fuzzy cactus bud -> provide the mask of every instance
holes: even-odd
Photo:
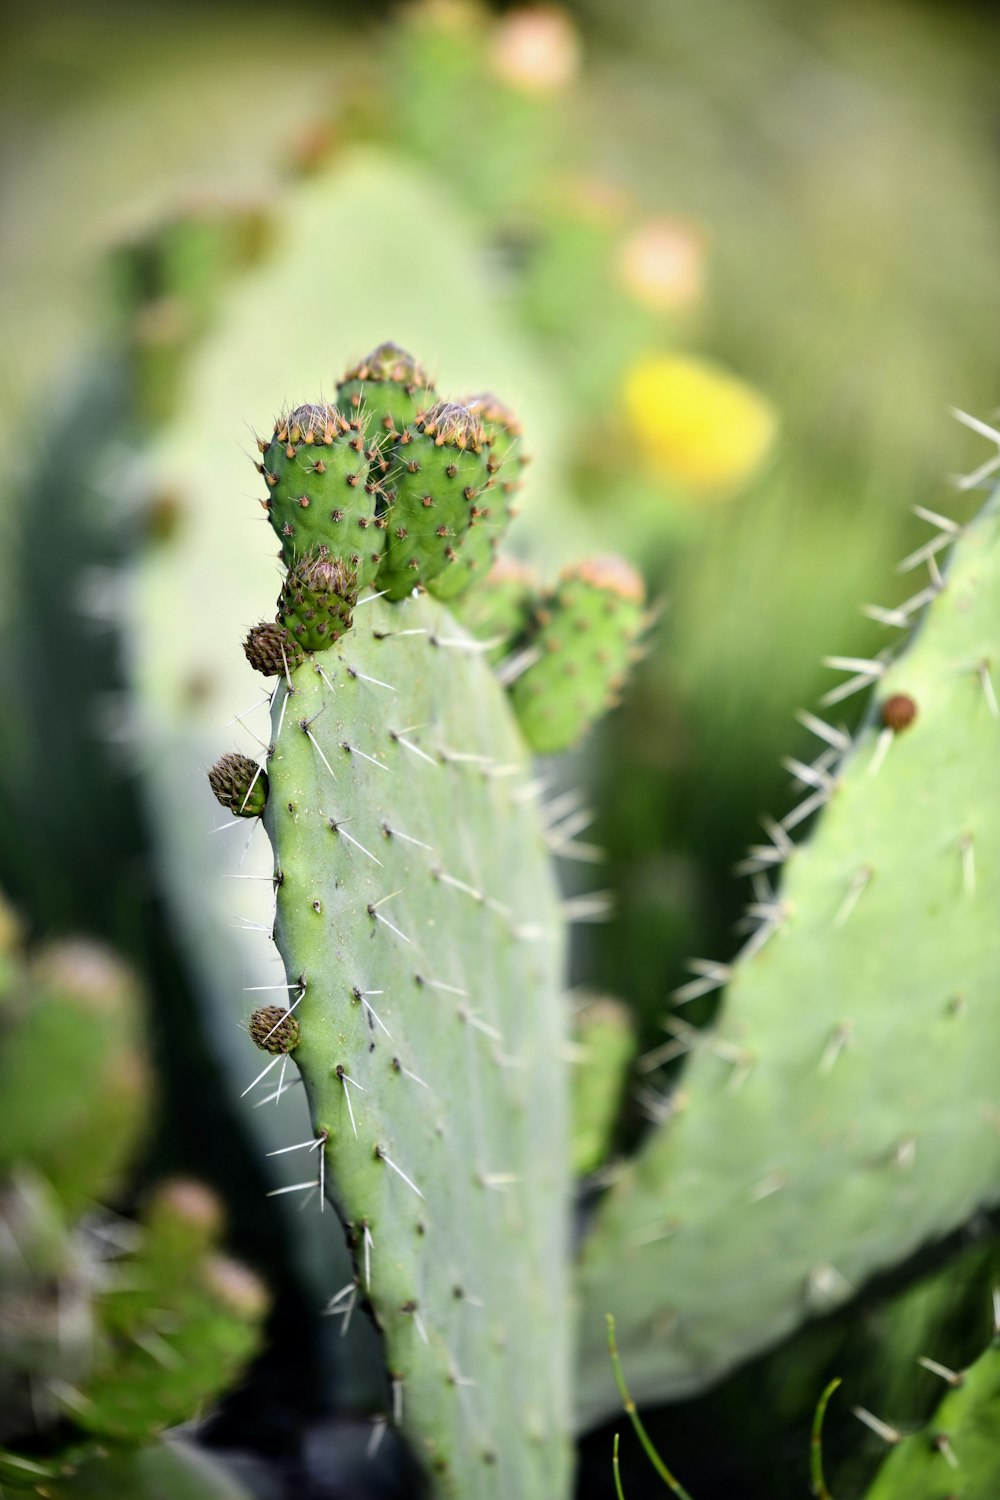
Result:
[[[338,386],[337,397],[341,410],[355,416],[371,413],[370,430],[377,451],[385,452],[394,436],[415,420],[422,410],[434,401],[436,393],[429,375],[410,353],[392,342],[383,342],[347,371]]]
[[[249,1023],[249,1034],[257,1047],[273,1054],[287,1053],[296,1047],[300,1039],[300,1029],[298,1021],[287,1009],[274,1005],[267,1005],[254,1011]]]
[[[305,558],[289,571],[278,600],[278,614],[280,623],[306,651],[319,651],[332,645],[352,626],[352,612],[358,598],[358,575],[356,570],[339,558],[321,552]]]
[[[268,779],[262,767],[250,758],[238,752],[224,754],[208,773],[210,786],[220,804],[238,816],[258,817],[263,813],[268,793]]]
[[[286,628],[281,623],[264,621],[252,627],[242,645],[249,664],[264,676],[284,676],[297,668],[303,662],[303,653]]]

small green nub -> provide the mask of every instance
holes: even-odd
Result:
[[[527,465],[530,459],[520,450],[523,434],[519,420],[510,408],[493,393],[487,392],[467,397],[464,403],[482,422],[486,442],[492,450],[488,464],[491,474],[499,474],[501,470],[507,469],[501,482],[504,492],[510,494],[521,486],[517,470]]]
[[[528,743],[539,753],[554,753],[570,747],[617,698],[644,624],[644,588],[640,576],[621,558],[607,557],[587,561],[566,572],[555,589],[536,612],[536,631],[528,644],[534,648],[534,660],[512,684],[512,704]]]
[[[283,625],[273,622],[262,622],[251,628],[243,645],[247,659],[252,667],[266,677],[283,676],[295,670],[304,659],[301,649]]]
[[[250,758],[238,752],[224,754],[208,773],[209,783],[218,802],[238,816],[257,817],[263,814],[268,792],[268,779],[262,767]]]
[[[332,645],[352,626],[352,612],[358,597],[358,572],[338,558],[333,558],[322,552],[305,558],[289,571],[278,600],[278,619],[305,651],[319,651]]]
[[[297,1018],[287,1009],[274,1005],[267,1005],[256,1010],[250,1018],[249,1033],[254,1042],[259,1048],[275,1055],[289,1052],[298,1045],[300,1038],[300,1027]]]
[[[346,372],[337,389],[337,398],[340,409],[355,416],[365,413],[369,416],[375,453],[380,455],[387,450],[393,438],[435,401],[436,393],[429,375],[410,353],[392,342],[383,342]]]

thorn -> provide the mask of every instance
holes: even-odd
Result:
[[[942,1455],[951,1468],[956,1469],[960,1467],[959,1461],[952,1448],[948,1435],[942,1433],[935,1436],[933,1440],[933,1445]]]
[[[285,1194],[319,1188],[321,1183],[318,1178],[304,1182],[290,1185],[269,1191],[266,1195],[267,1197],[284,1195]]]
[[[807,710],[799,710],[794,716],[797,721],[836,750],[844,753],[850,748],[851,742],[850,736],[843,731],[829,724]]]
[[[912,508],[913,514],[954,537],[961,534],[962,528],[957,522],[950,518],[920,505],[914,505]]]
[[[365,1267],[364,1277],[366,1289],[370,1291],[371,1287],[371,1255],[374,1245],[374,1241],[369,1226],[365,1223],[363,1229],[363,1243]]]
[[[242,1092],[240,1096],[242,1098],[252,1091],[257,1085],[266,1075],[281,1059],[285,1054],[278,1054],[267,1064],[252,1082]]]
[[[514,681],[538,662],[541,657],[541,652],[538,647],[529,647],[507,658],[496,667],[495,672],[496,679],[501,686],[506,688],[512,685]]]
[[[366,1459],[371,1460],[375,1458],[384,1437],[388,1424],[387,1417],[377,1417],[373,1419],[371,1433],[367,1442],[365,1452]]]
[[[980,678],[982,689],[990,715],[995,719],[1000,718],[1000,711],[991,675],[989,663],[984,659],[978,665],[976,669]]]
[[[434,878],[469,896],[479,904],[483,904],[486,899],[482,892],[439,869],[431,871]]]
[[[823,1074],[828,1074],[832,1069],[844,1050],[852,1043],[854,1031],[854,1022],[850,1020],[844,1020],[835,1027],[825,1047],[819,1062],[819,1071]]]
[[[861,896],[873,877],[874,872],[872,866],[866,865],[860,868],[851,879],[846,893],[834,917],[833,922],[834,927],[839,928],[844,926]]]
[[[976,884],[974,841],[972,834],[968,833],[962,836],[958,845],[962,862],[962,874],[963,888],[966,895],[971,897],[975,894]]]
[[[393,1376],[391,1383],[392,1387],[393,1421],[397,1427],[401,1427],[403,1416],[403,1377]]]
[[[727,984],[731,977],[732,971],[729,965],[703,959],[691,959],[684,965],[688,970],[700,977],[685,984],[671,993],[670,998],[675,1004],[685,1004]]]
[[[824,789],[813,793],[795,808],[781,820],[781,826],[786,833],[803,821],[825,804],[829,795]]]
[[[390,738],[402,745],[423,760],[435,768],[440,769],[440,762],[406,738],[403,734],[390,729]]]
[[[389,1158],[378,1144],[375,1148],[375,1155],[377,1159],[381,1160],[403,1180],[419,1198],[423,1199],[424,1195],[417,1186],[398,1165]]]
[[[383,823],[383,833],[388,838],[399,838],[418,847],[422,848],[432,853],[436,852],[433,847],[426,843],[402,832],[386,823]],[[431,763],[437,765],[437,761]]]
[[[913,551],[897,564],[895,570],[897,574],[905,573],[936,556],[938,552],[951,545],[954,539],[951,535],[944,533],[938,533],[935,537]]]
[[[875,1416],[865,1408],[858,1406],[852,1408],[853,1415],[891,1447],[897,1444],[903,1439],[903,1434]]]
[[[367,675],[348,665],[347,670],[349,675],[356,680],[362,680],[382,687],[394,692],[398,692],[397,688],[379,679]]]
[[[560,909],[563,919],[570,923],[593,923],[606,921],[611,918],[614,898],[614,894],[610,889],[566,899],[561,904]]]
[[[301,1076],[296,1076],[287,1086],[282,1087],[279,1078],[279,1088],[274,1092],[257,1101],[253,1107],[256,1109],[273,1102],[277,1103],[284,1093],[288,1092],[294,1087],[302,1083]],[[280,1077],[283,1078],[284,1069]]]
[[[875,747],[867,768],[867,774],[872,777],[878,774],[896,735],[892,728],[884,727],[877,736]]]
[[[379,768],[390,772],[391,768],[344,740],[341,746],[348,753],[357,755]]]
[[[909,622],[906,613],[900,608],[887,608],[876,605],[868,604],[861,607],[861,611],[864,616],[880,624],[902,629],[907,627]]]
[[[835,782],[820,765],[808,765],[791,756],[782,757],[780,764],[794,776],[797,781],[801,784],[824,790],[827,794],[834,789]]]
[[[419,984],[438,989],[464,998],[468,998],[468,991],[444,982],[418,975],[416,978]]]
[[[370,602],[384,596],[389,590],[383,590],[358,601],[354,607],[355,610]]]
[[[927,1357],[921,1356],[916,1359],[918,1364],[939,1377],[953,1387],[960,1387],[964,1382],[964,1375],[951,1369]]]

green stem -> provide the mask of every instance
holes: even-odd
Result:
[[[607,1317],[609,1351],[617,1385],[624,1409],[651,1464],[678,1500],[693,1500],[689,1493],[667,1468],[652,1442],[639,1416],[626,1384],[616,1343],[614,1317],[608,1312]]]
[[[621,1482],[619,1459],[619,1434],[616,1432],[614,1436],[613,1445],[613,1456],[612,1461],[616,1496],[616,1500],[625,1500]]]
[[[821,1395],[814,1414],[810,1444],[810,1465],[812,1494],[819,1500],[832,1500],[831,1494],[826,1484],[823,1472],[822,1455],[822,1429],[827,1406],[832,1395],[842,1383],[840,1378],[835,1378],[830,1382]]]

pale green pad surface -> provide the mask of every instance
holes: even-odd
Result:
[[[439,1479],[440,1495],[555,1500],[568,1483],[568,1146],[563,1084],[562,923],[524,750],[503,695],[479,651],[439,603],[412,599],[359,603],[353,630],[336,646],[305,662],[275,693],[267,825],[281,873],[276,932],[290,981],[305,975],[307,991],[297,1009],[303,1039],[293,1055],[303,1071],[315,1127],[327,1132],[325,1184],[352,1227],[360,1279],[382,1324],[404,1430]],[[317,1158],[303,1153],[304,1179],[317,1172]]]
[[[705,1386],[815,1313],[841,1302],[872,1275],[1000,1197],[1000,1102],[998,1098],[1000,937],[1000,722],[979,670],[983,662],[1000,666],[1000,546],[996,499],[959,541],[947,579],[912,647],[885,673],[877,697],[906,692],[918,703],[918,720],[892,743],[877,774],[870,775],[880,724],[869,722],[845,760],[816,834],[788,862],[780,890],[785,919],[764,947],[736,966],[718,1027],[697,1046],[682,1077],[675,1118],[654,1134],[602,1203],[581,1271],[583,1371],[579,1416],[588,1424],[618,1406],[605,1346],[605,1313],[613,1311],[633,1393],[640,1402],[674,1398]]]

